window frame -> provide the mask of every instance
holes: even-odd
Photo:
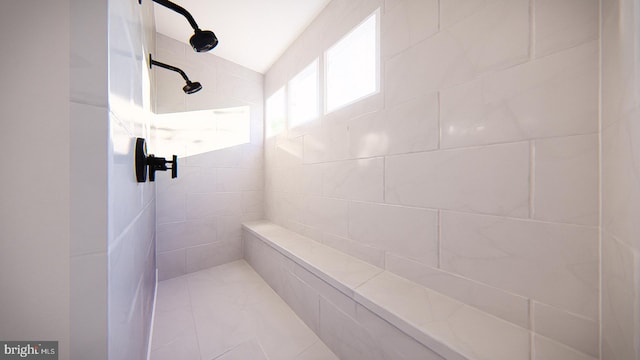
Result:
[[[381,26],[380,22],[381,18],[381,9],[377,8],[376,10],[351,29],[332,45],[324,51],[323,58],[323,75],[324,79],[323,88],[324,92],[323,111],[324,115],[334,112],[380,93],[381,89],[381,46],[380,42],[381,30]],[[330,51],[360,28],[364,24],[372,18],[376,19],[375,20],[375,90],[357,97],[349,101],[329,109],[329,81],[328,77],[329,71],[328,67],[329,65],[328,56]]]

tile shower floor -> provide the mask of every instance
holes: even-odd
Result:
[[[244,260],[242,260],[159,282],[153,332],[151,360],[257,360],[314,359],[323,360],[338,359],[325,345],[297,316],[289,307]]]

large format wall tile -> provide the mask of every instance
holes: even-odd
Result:
[[[327,245],[379,267],[384,269],[385,259],[385,249],[365,243],[341,237],[326,233],[324,233],[322,237],[321,242]],[[312,236],[306,235],[312,238]]]
[[[382,59],[386,59],[438,32],[439,22],[438,0],[387,0],[385,3],[385,13],[382,17],[381,42]]]
[[[528,143],[515,143],[480,148],[420,153],[388,157],[386,161],[385,176],[385,198],[388,203],[404,205],[465,211],[521,217],[527,217],[529,213],[529,162],[530,152]]]
[[[540,57],[590,41],[598,38],[599,5],[597,0],[536,0],[534,7],[535,11],[535,53],[536,57]]]
[[[287,228],[423,284],[531,330],[530,302],[559,309],[559,329],[579,318],[592,325],[597,318],[598,262],[597,230],[598,216],[598,81],[597,0],[438,0],[333,0],[265,75],[266,95],[284,87],[296,72],[322,53],[360,21],[380,6],[381,73],[380,92],[330,113],[305,126],[285,131],[265,141],[265,206],[267,218]],[[537,345],[547,357],[594,351],[573,338],[557,337],[548,323]],[[608,217],[619,233],[633,233],[634,226],[613,216]],[[610,204],[629,218],[635,209],[621,201]],[[607,104],[632,103],[629,97],[617,93]],[[602,5],[611,19],[617,10],[605,0]],[[342,350],[352,356],[372,356],[351,348]],[[627,61],[608,63],[610,70],[621,64],[632,70]],[[632,180],[616,178],[608,184],[627,184]],[[443,215],[435,229],[429,225]],[[376,191],[383,184],[382,199]],[[629,14],[616,14],[629,21]],[[565,344],[582,349],[576,352]]]
[[[108,45],[108,68],[104,69],[108,77],[108,141],[104,143],[108,150],[106,159],[108,190],[108,250],[107,255],[108,267],[107,288],[108,310],[108,358],[114,360],[136,358],[144,358],[150,337],[152,311],[156,280],[156,218],[167,214],[156,210],[156,188],[154,183],[137,183],[134,174],[134,161],[135,139],[140,136],[151,142],[151,87],[150,80],[153,76],[148,68],[146,54],[155,48],[153,4],[149,3],[142,4],[121,0],[107,2],[108,16],[108,30],[106,34]],[[82,80],[97,86],[104,86],[104,82],[99,78],[85,74],[87,78]],[[91,12],[99,11],[98,7],[92,6]],[[90,17],[95,21],[100,22],[100,17]],[[84,38],[91,33],[83,33]]]
[[[348,233],[348,202],[343,200],[326,198],[313,196],[309,196],[304,198],[303,202],[304,206],[301,218],[301,222],[309,226],[318,228],[323,231],[339,236],[346,237]]]
[[[105,161],[95,161],[107,158],[107,147],[95,145],[102,144],[106,141],[108,130],[108,110],[104,108],[81,104],[71,103],[70,110],[70,135],[71,139],[70,150],[71,171],[75,175],[70,178],[70,185],[73,191],[70,197],[70,211],[72,215],[70,221],[70,251],[73,256],[106,251],[107,243],[107,236],[106,232],[108,219],[106,206],[100,206],[96,204],[106,204],[108,196],[107,192],[108,170]]]
[[[326,164],[324,168],[323,177],[323,195],[330,198],[338,198],[343,199],[380,202],[383,200],[384,158],[375,158],[373,159],[352,160],[341,162],[335,162]]]
[[[446,148],[506,142],[545,137],[595,133],[598,129],[598,79],[597,42],[593,41],[584,45],[547,57],[502,71],[485,75],[475,80],[441,92],[442,147]]]
[[[535,335],[534,338],[533,349],[534,356],[531,360],[597,360],[597,358],[584,354],[564,345],[551,340],[543,336]]]
[[[304,140],[304,151],[300,150],[296,152],[291,152],[297,159],[301,159],[304,155],[304,163],[316,163],[321,162],[345,160],[349,158],[349,130],[347,125],[343,122],[325,122],[319,127],[315,128],[307,133],[304,137],[298,137],[287,141],[300,141]]]
[[[482,11],[486,8],[492,6],[499,6],[500,4],[505,2],[505,0],[487,0],[483,1],[467,0],[440,0],[440,23],[442,28],[450,27]]]
[[[516,295],[498,288],[486,285],[452,273],[405,258],[388,253],[385,264],[386,269],[410,280],[494,315],[525,328],[529,328],[529,300],[525,297]]]
[[[356,318],[362,331],[366,332],[375,340],[385,359],[406,359],[441,360],[440,356],[417,341],[369,310],[363,306],[358,304],[356,307]]]
[[[602,51],[603,55],[602,62],[602,123],[604,128],[618,121],[634,117],[640,106],[640,102],[636,94],[638,86],[636,56],[638,39],[637,30],[636,8],[637,4],[631,0],[602,0]]]
[[[598,193],[598,153],[599,147],[597,134],[590,135],[548,139],[535,141],[535,168],[533,208],[533,217],[537,219],[558,222],[564,222],[594,226],[598,225],[599,208]]]
[[[447,212],[441,212],[441,267],[446,270],[550,304],[562,309],[593,319],[597,319],[598,309],[598,234],[595,228],[478,215]]]
[[[265,180],[264,167],[262,90],[264,76],[211,54],[197,54],[187,45],[159,34],[156,59],[182,67],[192,78],[202,82],[204,89],[197,94],[187,96],[181,90],[180,77],[170,72],[157,71],[155,84],[157,91],[155,112],[181,112],[210,109],[222,109],[241,106],[249,109],[249,128],[241,135],[245,142],[201,153],[202,148],[197,148],[185,143],[185,156],[179,159],[179,178],[172,179],[164,173],[158,176],[158,254],[160,275],[163,279],[238,259],[242,256],[240,249],[241,240],[240,225],[243,221],[262,218],[264,214],[265,184],[275,182],[268,176]],[[300,155],[296,162],[296,156],[290,154],[291,147],[279,147],[276,156],[278,163],[284,166],[301,163],[302,141],[299,146]],[[230,131],[236,131],[218,127],[216,135]],[[280,186],[281,178],[274,183]]]
[[[439,136],[438,123],[438,98],[436,94],[432,94],[399,104],[386,110],[366,115],[353,120],[349,124],[349,138],[350,156],[358,158],[397,154],[420,151],[433,150],[438,147]]]
[[[230,192],[228,193],[194,194],[187,194],[186,209],[187,207],[187,220],[203,219],[215,216],[228,215],[238,215],[242,214],[241,192],[236,192],[234,193]]]
[[[177,250],[159,253],[157,254],[158,272],[158,280],[161,281],[180,276],[186,274],[186,248],[182,248]]]
[[[602,184],[602,276],[602,359],[636,359],[640,354],[638,345],[640,313],[638,309],[640,265],[638,254],[640,247],[640,227],[637,220],[640,213],[640,186],[638,152],[640,129],[638,118],[640,107],[637,57],[639,36],[637,30],[639,22],[637,1],[625,0],[602,0],[601,5],[602,87],[602,125],[601,144],[602,164],[601,168]]]
[[[349,238],[361,243],[399,255],[433,266],[437,266],[438,257],[437,228],[437,212],[430,210],[387,205],[351,202],[349,206]]]
[[[106,252],[71,257],[70,268],[70,290],[72,295],[70,299],[70,307],[74,310],[70,312],[70,335],[73,340],[71,347],[71,354],[85,354],[92,353],[94,357],[100,354],[105,354],[101,359],[106,359],[108,331],[107,300],[107,276],[101,276],[97,280],[95,274],[105,274],[108,267],[108,261]],[[98,339],[105,341],[96,341]]]
[[[640,123],[639,119],[619,121],[604,129],[602,135],[602,170],[603,174],[602,181],[602,194],[603,198],[602,209],[603,214],[602,225],[605,229],[619,240],[637,251],[640,250],[640,221],[636,221],[640,216],[640,162],[637,157],[640,146],[640,141],[636,139],[640,132]]]
[[[242,253],[241,242],[237,241],[222,241],[220,242],[210,243],[200,246],[190,247],[186,249],[186,272],[189,273],[227,263],[231,261],[242,259]]]
[[[567,345],[593,357],[599,357],[599,329],[598,322],[593,320],[584,318],[537,302],[533,302],[533,312],[532,317],[535,332]]]
[[[639,297],[637,287],[640,270],[640,262],[637,254],[624,244],[620,242],[605,231],[602,243],[602,276],[603,280],[602,289],[602,349],[603,359],[633,359],[637,357],[636,342],[637,320],[640,315],[637,305]]]
[[[108,9],[108,4],[106,0],[89,2],[85,1],[73,0],[69,8],[71,32],[69,32],[71,44],[76,45],[71,47],[70,56],[70,91],[71,101],[77,103],[88,104],[105,108],[108,106],[108,36],[108,20],[106,16]]]
[[[418,97],[427,95],[436,92],[441,89],[470,80],[475,74],[473,65],[465,55],[464,50],[455,40],[452,35],[445,33],[438,33],[403,52],[386,62],[384,76],[386,105],[391,106]]]
[[[475,75],[491,70],[503,69],[528,60],[529,56],[529,0],[503,0],[501,1],[488,1],[463,20],[451,26],[443,26],[443,32],[451,35],[456,44],[462,47],[465,57],[472,65]],[[448,1],[447,6],[456,6],[459,1]]]
[[[320,319],[319,336],[341,359],[360,359],[383,360],[383,354],[377,351],[376,340],[369,334],[353,319],[341,311],[323,298],[320,299],[320,311],[322,315]]]

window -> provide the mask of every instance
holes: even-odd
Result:
[[[151,144],[150,153],[173,154],[183,157],[195,155],[232,147],[250,142],[251,128],[251,114],[249,105],[243,107],[162,114],[156,114],[153,120],[154,140]]]
[[[327,113],[379,91],[379,29],[378,25],[379,9],[357,27],[339,41],[325,53],[326,84],[326,109]]]
[[[288,85],[289,115],[289,127],[295,127],[319,117],[318,94],[318,61],[317,59],[304,69],[291,80]]]
[[[279,134],[286,128],[286,109],[285,88],[283,87],[268,98],[266,102],[266,136],[271,137]]]

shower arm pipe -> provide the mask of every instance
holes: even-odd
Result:
[[[152,59],[152,55],[150,53],[149,55],[149,59],[150,63],[149,64],[150,68],[154,65],[179,73],[187,83],[191,83],[191,82],[184,71],[179,68],[160,62],[157,61]]]
[[[192,16],[187,10],[180,6],[170,1],[166,0],[152,0],[152,1],[170,9],[178,13],[183,15],[188,21],[193,29],[197,31],[201,30]]]

